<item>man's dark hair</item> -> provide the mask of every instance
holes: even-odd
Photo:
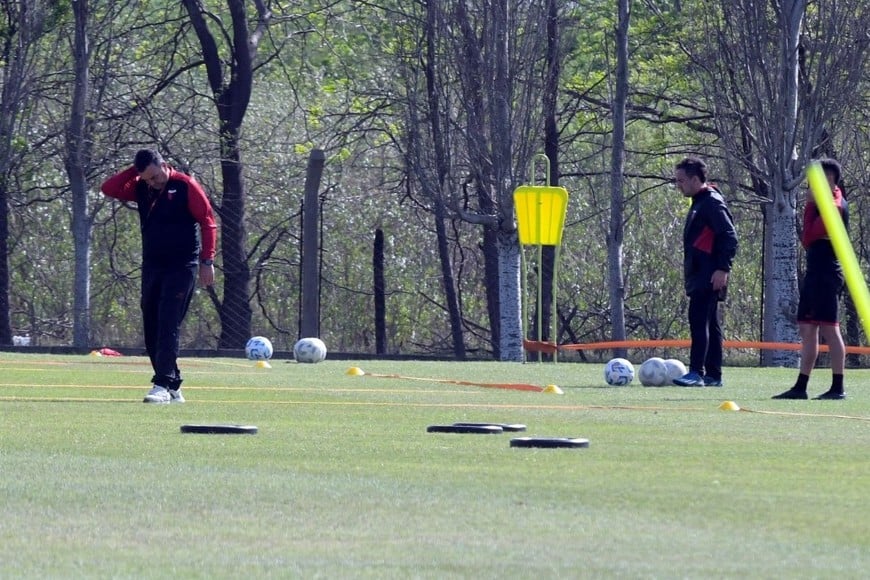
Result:
[[[820,162],[822,168],[825,173],[831,173],[834,177],[834,184],[839,186],[840,184],[841,175],[842,171],[840,163],[833,159],[828,158],[824,158],[820,160]]]
[[[137,152],[135,156],[134,163],[137,172],[142,173],[150,164],[160,165],[164,162],[162,156],[155,149],[142,149]]]
[[[675,168],[678,170],[683,170],[688,177],[696,176],[703,182],[707,182],[707,165],[700,159],[696,157],[687,157],[676,164]]]

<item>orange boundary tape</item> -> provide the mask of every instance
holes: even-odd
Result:
[[[393,374],[383,374],[364,372],[362,376],[369,376],[379,378],[386,378],[410,380],[443,383],[465,386],[475,386],[479,387],[526,391],[541,392],[545,389],[539,386],[525,383],[486,383],[458,380],[415,377]]]
[[[524,348],[530,352],[541,352],[551,354],[557,351],[606,350],[621,348],[687,348],[691,346],[691,341],[687,339],[660,339],[656,340],[632,340],[556,345],[550,342],[523,340]],[[780,350],[801,350],[801,344],[795,343],[726,340],[722,345],[726,348],[734,348]],[[870,354],[870,347],[846,346],[846,352],[852,354]],[[828,352],[828,345],[820,345],[818,349],[822,352]]]

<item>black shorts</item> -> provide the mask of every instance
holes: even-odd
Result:
[[[837,325],[839,321],[838,309],[840,296],[844,286],[842,275],[836,272],[831,272],[819,275],[806,275],[801,291],[797,315],[797,322],[821,325]]]

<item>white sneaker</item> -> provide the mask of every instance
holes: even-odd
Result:
[[[180,389],[175,390],[168,390],[170,397],[170,403],[173,404],[185,403],[185,399],[182,394]]]
[[[171,399],[170,391],[164,387],[159,385],[154,385],[145,397],[144,396],[143,402],[157,404],[169,404]]]

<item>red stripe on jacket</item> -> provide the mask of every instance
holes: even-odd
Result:
[[[823,221],[816,205],[812,199],[809,199],[806,204],[803,219],[803,223],[802,244],[804,248],[808,248],[814,242],[820,239],[828,239],[829,237]],[[835,187],[832,193],[835,205],[840,212],[842,212],[843,199],[842,194],[839,188]]]
[[[707,254],[712,254],[715,237],[715,233],[709,226],[705,226],[692,245],[695,248]]]

